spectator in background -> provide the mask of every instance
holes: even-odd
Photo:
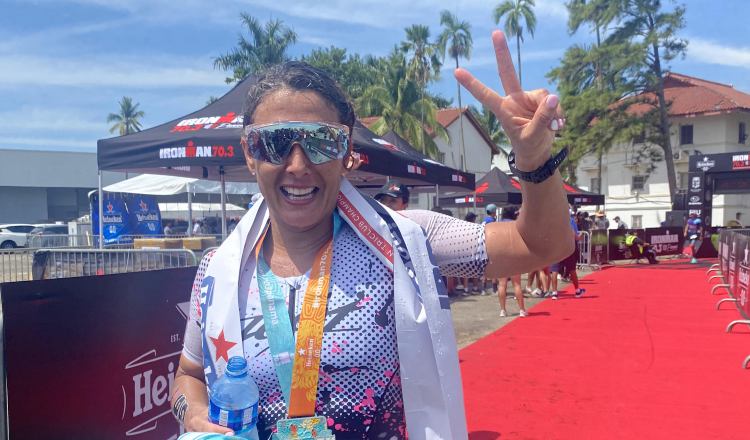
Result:
[[[164,232],[163,230],[165,236],[170,236],[175,234],[173,227],[173,223],[170,221],[171,222],[167,222],[165,227],[164,228]]]
[[[464,296],[468,296],[470,288],[469,289],[470,283],[475,289],[479,282],[479,279],[473,278],[463,278],[463,284],[460,284],[460,279],[458,280],[459,284],[456,285],[455,290],[460,293]],[[464,220],[470,223],[476,223],[477,215],[473,212],[468,212],[465,216]]]
[[[468,212],[466,215],[464,220],[471,223],[475,223],[476,221],[477,215],[473,212]]]
[[[192,231],[194,235],[199,235],[203,233],[202,229],[203,227],[202,221],[198,220],[196,220],[193,226],[193,231]]]
[[[502,278],[498,280],[498,287],[497,292],[500,305],[500,316],[503,317],[507,316],[506,308],[507,286],[508,281],[511,282],[514,290],[514,294],[518,304],[520,317],[526,317],[528,314],[525,308],[524,298],[521,286],[521,274],[513,275],[507,278]],[[506,222],[515,220],[519,211],[514,207],[505,207],[502,211],[500,222]]]
[[[375,196],[375,199],[384,205],[396,211],[404,210],[408,208],[409,198],[409,192],[408,188],[397,180],[391,180],[385,184]]]
[[[576,221],[579,231],[590,231],[593,225],[588,213],[584,211],[578,211],[576,214]]]
[[[610,223],[606,216],[605,212],[602,210],[596,211],[594,222],[594,229],[601,230],[608,230]]]
[[[582,296],[585,292],[585,288],[580,288],[577,272],[577,261],[579,257],[579,252],[577,242],[573,253],[568,257],[559,263],[560,274],[565,278],[566,276],[573,283],[575,291],[575,297],[578,298]],[[571,211],[570,225],[574,233],[574,238],[576,242],[580,240],[581,236],[574,218],[573,212]],[[551,295],[553,299],[557,298],[554,289]]]
[[[685,247],[690,249],[691,261],[689,261],[693,264],[699,263],[695,255],[696,251],[695,246],[696,241],[699,240],[702,235],[703,228],[701,220],[696,213],[690,213],[689,217],[684,228],[684,234],[685,240],[689,243]]]
[[[628,225],[623,221],[621,220],[619,216],[617,216],[613,219],[617,226],[616,229],[621,230],[628,229]]]

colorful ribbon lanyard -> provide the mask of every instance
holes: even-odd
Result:
[[[257,281],[265,328],[275,369],[288,409],[288,417],[302,417],[314,415],[317,392],[322,343],[333,256],[333,240],[339,231],[342,219],[335,211],[333,217],[333,236],[317,253],[310,272],[310,277],[303,301],[295,345],[292,323],[286,309],[286,301],[281,286],[262,255],[262,245],[268,231],[268,227],[264,232],[255,249],[257,269]]]

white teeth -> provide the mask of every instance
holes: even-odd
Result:
[[[304,196],[309,195],[314,191],[315,187],[307,187],[303,188],[299,187],[291,187],[283,186],[284,191],[291,195],[298,196]]]

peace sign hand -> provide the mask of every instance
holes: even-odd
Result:
[[[516,156],[516,167],[523,171],[531,171],[542,165],[549,159],[554,132],[562,128],[564,123],[559,106],[559,98],[543,89],[527,92],[523,91],[515,71],[505,36],[500,30],[493,32],[492,37],[500,79],[506,94],[504,97],[483,84],[465,69],[459,68],[455,70],[455,77],[476,99],[491,110],[498,118],[511,143]]]

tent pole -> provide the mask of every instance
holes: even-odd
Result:
[[[98,248],[103,249],[104,240],[103,239],[103,192],[102,171],[98,169],[98,232],[99,230],[98,239]]]
[[[227,234],[226,209],[226,187],[224,167],[222,165],[220,168],[221,198],[221,214],[222,236],[222,241],[226,240]]]
[[[187,183],[187,189],[188,211],[188,226],[187,235],[191,237],[193,236],[193,224],[192,201],[192,197],[191,184]]]

